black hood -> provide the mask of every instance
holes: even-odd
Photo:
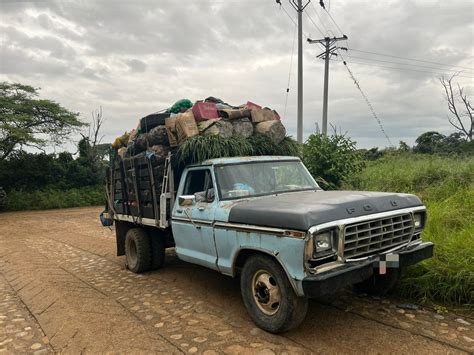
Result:
[[[307,230],[312,226],[336,220],[418,206],[423,204],[417,196],[407,194],[372,192],[344,191],[305,191],[262,197],[237,203],[230,209],[229,222],[296,230]]]

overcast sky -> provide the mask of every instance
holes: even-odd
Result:
[[[89,120],[91,111],[101,106],[107,119],[103,129],[106,142],[134,127],[141,116],[169,107],[177,99],[188,98],[193,101],[213,95],[235,105],[250,101],[274,108],[282,115],[289,134],[296,135],[297,65],[295,46],[291,73],[290,90],[285,114],[286,90],[291,60],[295,26],[274,0],[168,0],[22,1],[0,0],[0,36],[1,46],[0,79],[41,87],[41,96],[55,100],[71,110],[80,112],[83,120]],[[391,140],[396,144],[402,139],[412,145],[418,134],[434,129],[447,135],[453,131],[446,118],[447,110],[442,88],[437,80],[440,75],[463,71],[457,81],[473,95],[474,2],[470,0],[456,1],[390,1],[326,0],[326,8],[350,40],[344,45],[354,49],[445,64],[453,67],[423,62],[417,62],[353,51],[347,52],[346,60],[374,108]],[[387,146],[387,142],[364,100],[342,63],[335,60],[330,63],[329,121],[358,142],[359,147]],[[304,42],[304,130],[306,138],[321,120],[324,62],[315,58],[323,48]],[[305,34],[317,39],[324,35],[341,36],[340,32],[317,1],[313,0],[303,15]],[[280,0],[286,10],[294,18],[296,14],[287,0]],[[378,67],[374,65],[410,69],[404,71]],[[418,67],[388,63],[382,61],[407,63]],[[309,17],[318,25],[323,34],[316,29]],[[369,61],[354,56],[380,60]],[[355,62],[371,63],[364,66]]]

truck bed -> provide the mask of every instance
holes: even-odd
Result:
[[[107,176],[107,186],[108,212],[117,220],[128,221],[140,224],[155,225],[158,227],[165,228],[169,225],[170,209],[174,200],[174,188],[173,173],[170,162],[170,156],[161,161],[149,158],[145,153],[137,156],[122,158],[118,156],[113,157],[112,165]]]

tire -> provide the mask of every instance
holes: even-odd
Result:
[[[384,295],[391,290],[392,290],[400,278],[400,269],[388,269],[385,275],[375,274],[370,278],[360,283],[354,285],[354,287],[357,292],[364,293],[371,295],[383,296]]]
[[[125,251],[127,267],[130,270],[135,273],[140,273],[151,270],[152,255],[150,239],[147,233],[143,229],[139,228],[133,228],[127,231],[125,242]]]
[[[299,297],[295,294],[286,274],[282,268],[275,260],[268,256],[262,255],[254,255],[247,260],[244,265],[241,276],[241,291],[244,304],[251,318],[257,326],[271,333],[281,333],[296,327],[304,320],[307,312],[308,303],[307,298]]]
[[[161,268],[164,266],[165,258],[165,239],[164,235],[157,234],[150,235],[152,261],[151,262],[151,270],[156,270]]]
[[[140,120],[140,127],[142,132],[149,132],[149,131],[157,126],[161,125],[165,125],[165,122],[166,118],[170,117],[170,113],[155,113],[144,117]]]

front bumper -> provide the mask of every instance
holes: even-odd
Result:
[[[371,277],[378,269],[381,258],[387,256],[384,254],[373,256],[368,259],[361,262],[352,262],[343,264],[339,267],[311,276],[307,277],[302,280],[302,285],[305,297],[318,297],[323,295],[332,293],[346,286],[361,282]],[[398,255],[398,263],[395,267],[404,267],[415,264],[423,260],[433,256],[434,243],[426,242],[412,248],[395,252],[390,254]]]

